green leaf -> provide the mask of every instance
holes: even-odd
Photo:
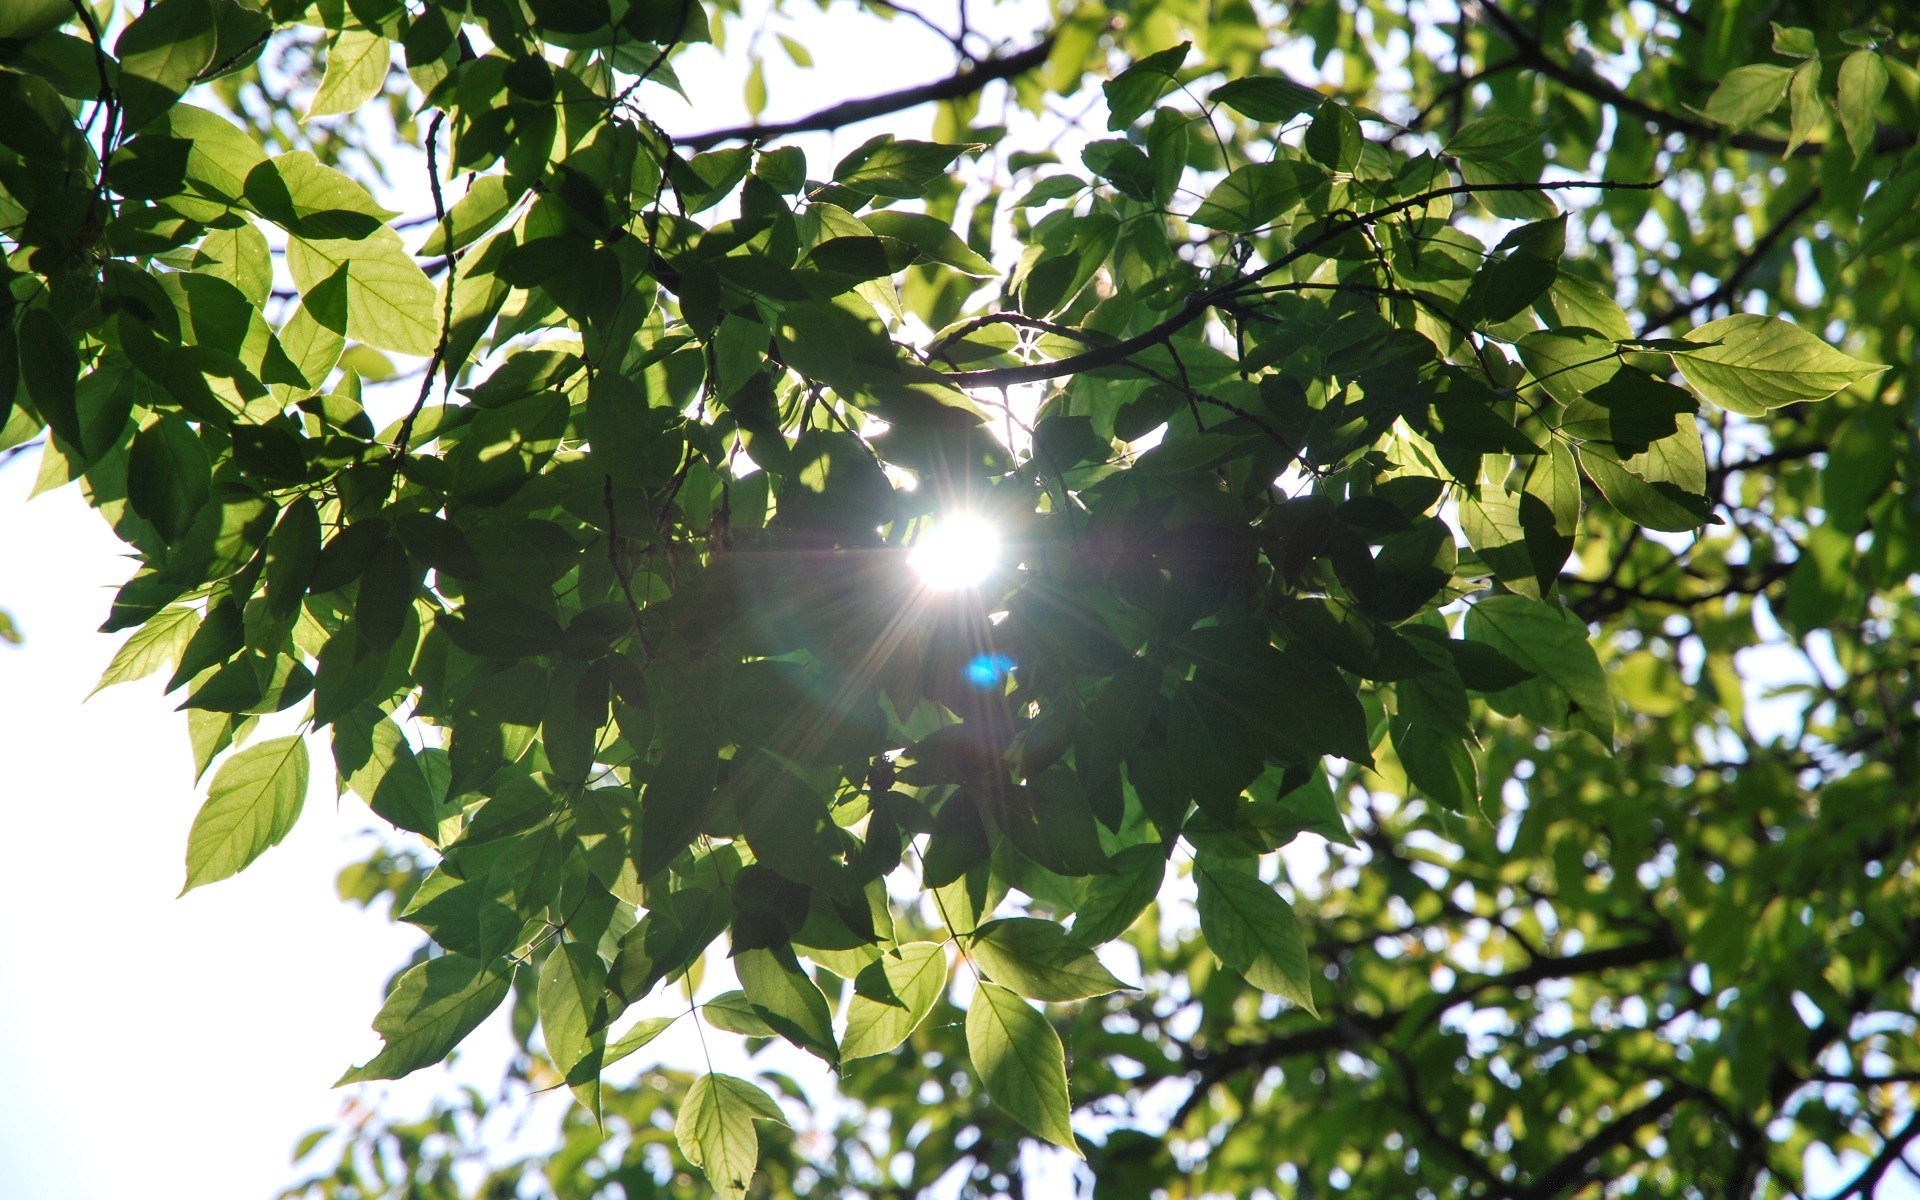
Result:
[[[1102,85],[1110,115],[1107,128],[1111,131],[1125,130],[1177,84],[1176,72],[1191,50],[1191,43],[1184,42],[1177,46],[1152,54],[1138,61]]]
[[[334,721],[333,745],[336,765],[347,787],[388,823],[437,840],[441,814],[425,774],[404,734],[392,719],[368,705]]]
[[[76,398],[80,365],[72,339],[56,317],[48,309],[36,307],[21,314],[17,327],[19,370],[28,397],[41,418],[53,432],[71,447],[78,448],[81,440],[80,421]]]
[[[157,531],[170,543],[180,540],[211,496],[212,463],[203,444],[188,422],[176,415],[165,414],[134,437],[127,464],[127,488],[129,501],[135,512],[153,524]]]
[[[399,237],[391,228],[382,226],[365,239],[310,239],[289,235],[286,264],[303,294],[315,288],[347,266],[348,327],[357,340],[380,349],[423,357],[432,355],[438,343],[442,308],[436,287],[406,253]]]
[[[1771,409],[1793,403],[1822,399],[1888,368],[1860,361],[1831,347],[1806,329],[1775,317],[1741,313],[1700,326],[1687,335],[1694,348],[1673,352],[1673,361],[1687,381],[1707,399],[1731,411],[1748,416],[1761,416]]]
[[[603,1065],[605,1034],[594,1031],[602,1025],[608,968],[592,946],[566,938],[556,945],[542,964],[536,995],[541,1029],[550,1059],[584,1107],[598,1118],[601,1108],[601,1072]]]
[[[767,91],[764,62],[760,57],[755,56],[750,64],[744,90],[745,107],[751,119],[758,121],[766,106],[767,100]]]
[[[199,614],[189,607],[165,608],[129,636],[116,653],[89,696],[113,685],[143,678],[178,661],[200,623]]]
[[[975,147],[965,144],[943,144],[909,140],[895,140],[890,134],[882,134],[864,144],[845,157],[835,168],[834,181],[844,187],[870,195],[900,199],[919,198],[959,156]]]
[[[1515,344],[1522,361],[1539,385],[1555,398],[1566,404],[1612,379],[1620,366],[1619,351],[1612,341],[1587,330],[1571,328],[1562,330],[1529,332]]]
[[[1547,127],[1540,122],[1502,115],[1491,115],[1467,122],[1448,141],[1442,151],[1443,155],[1466,161],[1483,163],[1504,161],[1536,144],[1545,134]]]
[[[1707,470],[1701,434],[1695,421],[1687,417],[1674,432],[1641,447],[1592,440],[1579,446],[1580,462],[1597,487],[1618,512],[1646,528],[1674,532],[1691,532],[1710,519],[1711,503],[1706,494]]]
[[[1708,99],[1704,112],[1709,119],[1736,129],[1743,129],[1774,110],[1785,96],[1793,74],[1790,68],[1763,64],[1738,67],[1728,72]]]
[[[720,993],[701,1005],[701,1014],[708,1024],[717,1029],[752,1037],[778,1037],[777,1031],[761,1017],[743,991],[736,989]]]
[[[433,231],[417,252],[418,257],[435,258],[465,248],[487,233],[511,212],[523,192],[510,184],[505,175],[485,175],[474,181],[467,191],[448,211],[446,221],[435,225]]]
[[[1102,139],[1091,143],[1083,149],[1082,161],[1091,171],[1111,184],[1122,194],[1132,199],[1151,203],[1155,196],[1155,172],[1145,153],[1124,139]]]
[[[1840,426],[1829,444],[1827,462],[1821,473],[1821,499],[1826,525],[1856,533],[1861,527],[1870,505],[1892,482],[1904,447],[1899,408],[1879,403],[1853,412]]]
[[[1113,855],[1115,874],[1094,876],[1089,879],[1085,898],[1076,910],[1073,925],[1068,934],[1069,941],[1082,946],[1098,946],[1125,933],[1158,895],[1165,876],[1167,864],[1163,846],[1155,843],[1128,847]]]
[[[124,129],[138,131],[173,105],[200,73],[212,64],[219,40],[210,0],[160,0],[150,5],[123,30],[115,44],[115,53],[121,62],[117,90],[122,104]]]
[[[1212,190],[1188,219],[1197,225],[1233,232],[1249,232],[1267,226],[1302,203],[1306,196],[1326,181],[1326,173],[1314,165],[1294,160],[1281,159],[1272,162],[1253,164],[1234,169]]]
[[[253,209],[295,235],[317,240],[340,239],[352,241],[369,237],[397,213],[380,206],[362,184],[340,171],[319,162],[310,152],[298,150],[276,156],[267,166],[255,166],[246,179],[246,200]]]
[[[1529,224],[1509,233],[1495,250],[1505,252],[1489,259],[1475,280],[1485,317],[1494,323],[1509,320],[1530,306],[1548,290],[1557,277],[1559,261],[1565,253],[1566,218],[1564,214],[1553,219]]]
[[[346,1072],[334,1086],[380,1079],[398,1079],[422,1067],[438,1063],[497,1007],[507,994],[511,975],[510,964],[504,959],[482,960],[450,953],[409,968],[395,982],[372,1026],[383,1037],[384,1047],[370,1062]]]
[[[1487,695],[1488,704],[1503,715],[1524,717],[1544,727],[1584,729],[1611,745],[1613,730],[1613,703],[1604,672],[1589,641],[1585,624],[1564,607],[1516,595],[1494,595],[1481,599],[1468,608],[1464,630],[1468,640],[1489,645],[1535,675],[1531,680]]]
[[[1485,158],[1460,158],[1459,167],[1463,183],[1476,188],[1489,189],[1496,184],[1501,190],[1480,190],[1473,197],[1492,214],[1500,218],[1533,221],[1550,219],[1560,211],[1544,190],[1515,189],[1512,185],[1536,183],[1537,176],[1524,172],[1514,163],[1505,159]]]
[[[329,41],[324,76],[302,120],[354,112],[378,95],[384,85],[390,62],[390,41],[382,34],[347,28]]]
[[[1231,80],[1212,91],[1208,99],[1217,104],[1223,104],[1249,118],[1262,123],[1281,123],[1301,114],[1317,109],[1324,99],[1321,93],[1287,79],[1271,76],[1255,76]]]
[[[900,1046],[925,1019],[944,991],[948,976],[948,960],[943,946],[932,942],[909,942],[881,955],[879,959],[861,970],[855,981],[855,994],[848,1003],[845,1033],[840,1044],[843,1062],[887,1053]]]
[[[308,784],[308,754],[304,740],[297,735],[260,742],[235,754],[215,773],[207,800],[193,821],[186,858],[187,872],[182,894],[198,886],[233,876],[286,836],[300,814]]]
[[[1479,798],[1478,772],[1472,748],[1458,737],[1423,726],[1414,721],[1395,720],[1391,725],[1392,742],[1410,783],[1420,791],[1455,812],[1471,812]]]
[[[1810,58],[1818,55],[1817,43],[1812,30],[1802,27],[1788,27],[1772,21],[1771,26],[1773,33],[1772,48],[1777,53],[1791,57]]]
[[[737,952],[733,964],[745,994],[763,1018],[786,1039],[835,1065],[840,1058],[832,1027],[831,1013],[824,994],[793,957],[791,950],[751,949]]]
[[[759,1146],[754,1120],[769,1120],[785,1125],[785,1118],[771,1097],[758,1086],[733,1076],[711,1073],[697,1078],[681,1103],[674,1130],[675,1139],[689,1162],[701,1169],[718,1195],[727,1200],[744,1198],[758,1162]]]
[[[1078,177],[1069,175],[1055,175],[1042,179],[1033,185],[1012,207],[1017,209],[1037,206],[1044,203],[1077,195],[1091,185]]]
[[[1876,112],[1888,83],[1888,72],[1880,54],[1870,50],[1856,50],[1843,61],[1838,78],[1838,106],[1840,120],[1857,165],[1874,152],[1877,132]]]
[[[47,81],[11,70],[0,72],[0,108],[9,118],[0,124],[0,144],[15,150],[25,162],[60,170],[77,169],[91,152],[62,96]],[[0,7],[0,23],[4,23],[11,12]],[[64,12],[71,14],[71,5],[61,5]]]
[[[980,925],[971,938],[971,956],[991,978],[1022,995],[1039,1001],[1060,1002],[1084,999],[1128,988],[1101,964],[1089,948],[1069,940],[1065,930],[1055,922],[1018,916],[996,920]]]
[[[280,333],[281,345],[310,388],[319,389],[338,362],[345,347],[348,327],[349,264],[342,264],[336,271],[310,288]]]
[[[1821,74],[1821,62],[1817,59],[1810,59],[1794,69],[1790,86],[1790,135],[1785,155],[1792,157],[1804,143],[1825,126],[1827,117],[1826,104],[1817,90]]]
[[[1210,949],[1221,962],[1264,991],[1289,999],[1312,1014],[1315,1010],[1305,938],[1290,905],[1266,881],[1232,866],[1199,858],[1194,868],[1198,890],[1197,905],[1201,930]]]
[[[194,194],[223,202],[238,202],[244,197],[250,173],[269,159],[260,144],[228,120],[212,112],[186,104],[177,104],[165,113],[165,124],[155,129],[188,146],[184,177]]]
[[[993,264],[971,249],[947,223],[926,215],[887,209],[862,215],[861,221],[876,235],[898,239],[915,247],[925,259],[947,265],[966,275],[983,278],[999,274]]]
[[[1310,156],[1331,171],[1350,173],[1358,164],[1365,139],[1358,120],[1350,109],[1336,101],[1328,100],[1321,104],[1305,135],[1303,145]]]
[[[1619,341],[1629,340],[1635,335],[1623,311],[1613,296],[1598,284],[1562,269],[1555,277],[1549,293],[1551,305],[1560,325],[1591,328],[1607,338]]]
[[[672,1026],[677,1018],[671,1017],[654,1017],[640,1019],[621,1037],[606,1047],[602,1061],[603,1070],[628,1057],[654,1040]]]
[[[1063,1047],[1051,1024],[1025,1000],[1001,985],[985,981],[978,985],[966,1016],[966,1037],[970,1059],[994,1102],[1034,1135],[1083,1157],[1073,1134]]]

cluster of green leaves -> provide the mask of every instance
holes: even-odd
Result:
[[[602,1082],[659,1034],[649,1003],[726,946],[737,983],[698,1019],[748,1039],[780,1039],[840,1070],[849,1093],[896,1112],[876,1162],[909,1152],[915,1187],[969,1157],[985,1191],[1006,1187],[1020,1131],[1088,1155],[1105,1187],[1173,1187],[1191,1167],[1143,1132],[1077,1139],[1074,1097],[1138,1105],[1155,1082],[1196,1081],[1180,1122],[1211,1147],[1202,1174],[1230,1192],[1274,1186],[1271,1130],[1285,1130],[1293,1184],[1390,1192],[1411,1172],[1437,1193],[1552,1194],[1622,1141],[1575,1122],[1527,1140],[1524,1114],[1584,1091],[1583,1115],[1645,1097],[1638,1079],[1607,1100],[1590,1075],[1596,1059],[1503,1042],[1521,1081],[1441,1084],[1470,1037],[1439,1019],[1454,1004],[1592,970],[1661,964],[1683,1014],[1756,1027],[1728,932],[1791,923],[1761,882],[1707,917],[1580,959],[1677,895],[1687,858],[1745,869],[1763,854],[1703,817],[1703,724],[1737,731],[1734,652],[1759,642],[1751,595],[1779,582],[1782,541],[1806,547],[1782,609],[1799,633],[1858,619],[1856,643],[1895,663],[1906,627],[1886,631],[1912,560],[1881,369],[1832,347],[1824,311],[1740,312],[1660,338],[1698,307],[1689,271],[1737,285],[1756,264],[1704,235],[1633,283],[1615,278],[1604,247],[1647,212],[1679,215],[1656,181],[1677,164],[1617,120],[1602,147],[1596,105],[1652,122],[1503,13],[1475,36],[1507,38],[1488,112],[1446,134],[1387,121],[1365,30],[1308,5],[1291,35],[1345,52],[1354,94],[1334,97],[1258,67],[1269,35],[1251,7],[1074,11],[1014,93],[1036,109],[1091,74],[1102,79],[1109,134],[1075,164],[985,158],[977,91],[949,91],[933,141],[875,137],[830,165],[777,138],[725,138],[691,153],[637,106],[729,14],[684,3],[158,0],[136,15],[35,8],[0,33],[1,451],[44,435],[43,486],[76,480],[144,564],[117,595],[108,630],[133,630],[103,683],[169,671],[212,785],[188,839],[188,887],[232,876],[282,839],[297,819],[311,769],[305,732],[330,736],[335,770],[409,848],[355,873],[361,899],[385,895],[436,947],[397,977],[375,1023],[384,1048],[342,1081],[396,1078],[442,1058],[512,996],[515,1034],[582,1103],[565,1150],[539,1165],[565,1193],[654,1185],[667,1126],[681,1156],[727,1196],[798,1179],[780,1105],[757,1082],[709,1072],[666,1095]],[[1710,120],[1748,125],[1793,93],[1790,138],[1763,146],[1886,209],[1861,249],[1910,232],[1881,115],[1913,116],[1892,36],[1867,31],[1838,70],[1843,145],[1816,143],[1821,48],[1837,36],[1812,16],[1775,34],[1800,67],[1721,71]],[[263,49],[325,39],[311,119],[394,98],[427,148],[435,212],[414,252],[335,145],[301,146],[244,118]],[[1013,565],[970,592],[931,596],[904,570],[904,547],[942,513],[982,513],[1003,527]],[[1753,1074],[1766,1053],[1654,1085],[1664,1108],[1704,1095],[1738,1118],[1700,1140],[1701,1163],[1722,1162],[1795,1094]],[[1790,882],[1836,833],[1797,790],[1817,782],[1755,772],[1754,818]],[[1777,430],[1843,420],[1822,501],[1728,457],[1745,432],[1781,453]],[[1304,1088],[1257,1089],[1293,1047],[1355,1053],[1306,1080],[1408,1154],[1342,1154]],[[1305,831],[1354,849],[1337,854],[1305,920],[1276,885],[1277,851]],[[447,1183],[459,1110],[398,1130],[400,1178]],[[1476,975],[1426,999],[1403,939],[1470,947]],[[1903,966],[1852,967],[1810,1004],[1865,1011],[1897,989]],[[374,351],[424,359],[416,391],[382,425]],[[1690,614],[1706,671],[1681,684],[1663,619]],[[1598,780],[1639,778],[1649,807],[1575,808]],[[886,1186],[852,1151],[804,1169],[848,1188]],[[314,1183],[324,1195],[385,1187],[350,1154]],[[1157,897],[1179,876],[1195,888],[1195,920],[1162,923]],[[1502,87],[1559,84],[1553,131]],[[1620,855],[1592,902],[1585,856],[1607,838]],[[1120,943],[1142,966],[1136,993],[1095,952]],[[1843,889],[1814,907],[1837,928],[1866,902]],[[1833,1041],[1766,1042],[1814,1071]],[[1685,306],[1635,328],[1620,299]],[[1455,1111],[1492,1116],[1466,1143],[1443,1129]],[[1037,411],[1008,408],[1004,388],[1043,382]],[[1848,558],[1867,527],[1879,564],[1862,576]],[[1710,960],[1714,988],[1692,982],[1683,945]],[[1627,758],[1615,755],[1621,698],[1635,713]],[[911,1042],[924,1073],[873,1060]]]

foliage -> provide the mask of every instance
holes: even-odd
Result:
[[[432,938],[374,1018],[385,1049],[342,1081],[398,1077],[438,1061],[505,1003],[523,1054],[507,1092],[567,1085],[579,1102],[552,1154],[491,1160],[471,1093],[417,1124],[369,1122],[308,1144],[312,1196],[456,1194],[461,1165],[485,1160],[491,1194],[684,1195],[697,1167],[720,1194],[1020,1193],[1023,1134],[1083,1156],[1099,1193],[1562,1195],[1617,1177],[1659,1193],[1800,1195],[1809,1146],[1865,1155],[1845,1194],[1869,1194],[1915,1136],[1911,797],[1915,762],[1910,243],[1920,232],[1913,46],[1863,12],[1784,2],[1761,34],[1744,6],[1544,5],[1443,25],[1388,5],[1072,7],[1017,47],[958,32],[953,77],[783,123],[671,138],[645,112],[682,50],[748,22],[724,2],[157,0],[135,13],[28,3],[0,27],[0,223],[7,248],[1,453],[43,436],[42,487],[75,482],[142,560],[104,626],[132,632],[103,685],[171,669],[211,794],[188,839],[187,887],[233,875],[286,835],[305,798],[308,732],[327,733],[339,781],[395,829],[395,847],[342,879]],[[602,1078],[668,1026],[648,999],[698,978],[718,946],[739,982],[697,1017],[718,1034],[786,1042],[834,1067],[849,1100],[829,1154],[803,1151],[780,1075]],[[904,569],[905,548],[956,511],[996,521],[1010,561],[977,589],[929,594]],[[1002,85],[1026,111],[1098,86],[1108,120],[1073,161],[1000,147],[981,95]],[[432,219],[399,223],[360,177],[380,114],[424,150]],[[934,141],[879,135],[829,164],[789,138],[937,102]],[[1328,843],[1317,880],[1276,853],[1306,832]],[[1316,88],[1265,65],[1276,46],[1339,82]]]

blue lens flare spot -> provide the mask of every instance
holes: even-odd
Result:
[[[1016,664],[1012,657],[1004,653],[980,654],[963,667],[963,677],[970,685],[984,690],[1000,686]]]

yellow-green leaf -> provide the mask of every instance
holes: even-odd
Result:
[[[1862,49],[1850,54],[1842,64],[1838,80],[1838,105],[1841,124],[1858,163],[1873,151],[1877,130],[1875,114],[1888,82],[1887,68],[1877,52]]]
[[[757,1085],[733,1076],[711,1073],[696,1080],[682,1102],[674,1130],[677,1143],[689,1162],[702,1170],[717,1193],[726,1200],[744,1197],[758,1161],[758,1135],[753,1122],[768,1119],[785,1125],[785,1118],[770,1096]]]
[[[379,93],[387,75],[390,59],[390,42],[379,34],[350,29],[341,32],[329,44],[324,75],[304,119],[354,112]]]
[[[234,875],[287,835],[300,813],[307,789],[309,765],[305,741],[297,735],[261,742],[232,756],[213,777],[208,799],[196,817],[189,836],[186,883],[181,892]]]
[[[433,354],[439,338],[441,310],[437,289],[406,253],[398,234],[384,225],[364,240],[288,238],[287,263],[296,283],[304,293],[334,274],[344,264],[352,264],[347,276],[348,324],[352,337],[380,349],[423,357]]]
[[[1688,382],[1708,400],[1741,415],[1758,416],[1785,404],[1823,399],[1887,368],[1859,360],[1833,348],[1800,326],[1775,317],[1741,313],[1700,326],[1686,336],[1695,348],[1673,352],[1674,362]]]
[[[994,920],[979,927],[972,938],[971,953],[976,963],[993,979],[1024,996],[1042,1001],[1065,1002],[1107,994],[1128,987],[1106,969],[1089,948],[1069,941],[1064,928],[1053,922],[1027,916]]]
[[[110,686],[143,678],[175,662],[200,623],[199,614],[189,607],[176,607],[163,610],[130,636],[117,652],[92,691],[96,693]]]
[[[1306,941],[1290,905],[1270,885],[1254,875],[1226,866],[1214,866],[1203,858],[1195,864],[1199,921],[1209,947],[1220,961],[1263,990],[1283,997],[1314,1013]]]
[[[498,1006],[507,993],[511,974],[507,959],[482,960],[449,953],[407,969],[395,983],[372,1025],[386,1043],[380,1053],[365,1065],[347,1071],[334,1086],[376,1079],[398,1079],[417,1069],[437,1063]]]
[[[1745,128],[1775,109],[1785,96],[1793,73],[1788,67],[1761,64],[1738,67],[1727,73],[1708,100],[1704,112],[1712,121],[1738,129]]]
[[[841,1047],[843,1061],[887,1053],[902,1044],[933,1008],[946,983],[948,962],[942,947],[929,941],[905,943],[861,970],[855,981],[855,993],[848,1005],[846,1030]]]
[[[968,1009],[965,1028],[970,1059],[994,1102],[1034,1135],[1083,1157],[1073,1135],[1063,1047],[1055,1031],[1042,1014],[1012,991],[995,983],[981,982]]]

